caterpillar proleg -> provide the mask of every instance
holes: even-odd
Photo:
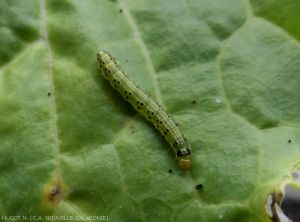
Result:
[[[178,160],[179,168],[186,170],[191,167],[191,149],[188,140],[184,136],[177,125],[169,114],[159,105],[152,99],[136,86],[133,82],[128,79],[127,75],[121,68],[119,64],[114,57],[111,56],[108,52],[104,51],[100,51],[97,55],[98,64],[102,74],[110,83],[122,96],[126,100],[141,114],[149,121],[154,125],[165,138],[171,146],[176,154]]]

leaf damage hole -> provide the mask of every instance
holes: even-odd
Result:
[[[43,191],[43,202],[47,208],[53,208],[57,207],[61,200],[66,198],[68,191],[68,189],[65,184],[61,181],[54,178],[53,178],[46,184],[45,185]]]
[[[48,200],[53,203],[57,202],[61,199],[62,195],[62,191],[61,186],[60,184],[56,184],[50,191],[48,195]]]
[[[300,221],[300,190],[298,186],[297,186],[293,183],[290,182],[285,184],[278,190],[277,190],[269,195],[268,197],[265,205],[266,211],[271,219],[275,222],[292,221],[296,222]]]

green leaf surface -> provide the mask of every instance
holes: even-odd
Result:
[[[101,216],[112,221],[190,221],[259,222],[270,221],[265,208],[268,195],[294,172],[300,170],[300,43],[299,12],[300,4],[298,0],[273,1],[269,0],[168,0],[154,1],[120,0],[116,1],[102,0],[85,1],[75,0],[0,0],[0,216],[2,221],[10,221],[9,216],[41,217],[40,221],[49,221],[49,216],[56,216],[57,221],[72,217],[72,221],[99,221]],[[171,113],[191,143],[192,149],[192,167],[187,173],[178,169],[175,155],[163,137],[116,92],[100,74],[97,68],[96,53],[102,49],[110,51],[118,60],[131,79]]]

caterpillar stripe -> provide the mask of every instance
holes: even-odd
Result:
[[[98,64],[102,74],[110,83],[123,97],[126,100],[141,114],[156,127],[165,138],[171,146],[176,154],[178,161],[179,167],[184,170],[190,169],[191,165],[191,149],[189,144],[187,140],[181,132],[179,128],[170,115],[159,105],[152,99],[137,87],[133,82],[128,79],[127,75],[121,68],[119,64],[114,57],[111,56],[108,52],[104,51],[100,51],[97,55]]]

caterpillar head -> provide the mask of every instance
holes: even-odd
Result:
[[[191,150],[188,148],[184,148],[177,151],[177,158],[179,159],[178,164],[179,164],[179,168],[183,170],[188,170],[191,166],[191,162],[190,158],[191,154]]]
[[[120,65],[116,60],[109,52],[102,50],[101,51],[97,53],[97,58],[100,69],[103,68],[105,69],[106,66],[112,63],[118,68],[120,68]]]

